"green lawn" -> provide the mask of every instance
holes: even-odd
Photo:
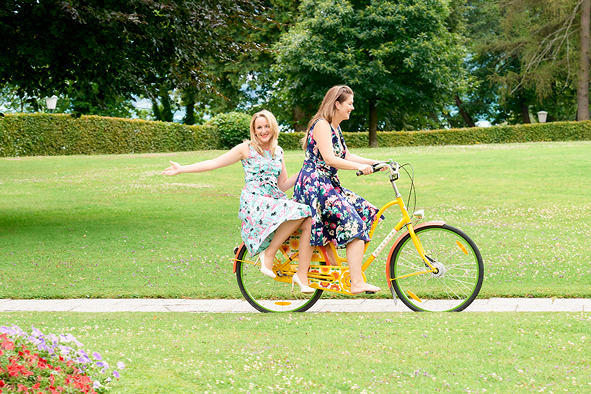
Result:
[[[532,393],[587,393],[591,391],[591,368],[589,350],[591,315],[586,313],[470,313],[391,313],[255,314],[127,313],[0,313],[0,322],[15,324],[28,331],[33,324],[45,334],[73,334],[89,352],[98,351],[109,364],[126,363],[121,379],[113,384],[113,393],[356,393]]]
[[[230,262],[232,249],[240,243],[238,209],[243,177],[241,164],[209,173],[164,177],[161,173],[171,159],[186,164],[214,157],[221,152],[204,152],[134,155],[0,158],[0,298],[144,297],[241,298]],[[402,163],[413,163],[418,207],[425,209],[428,220],[443,219],[467,232],[480,247],[485,263],[485,278],[480,297],[591,297],[591,252],[589,246],[591,226],[591,142],[518,144],[360,149],[353,153],[378,159],[392,158]],[[351,172],[341,171],[341,183],[380,206],[392,198],[392,192],[384,174],[358,178]],[[369,281],[386,288],[384,268],[387,251],[368,270]],[[304,155],[300,151],[285,152],[289,173],[299,170]],[[375,236],[384,236],[399,217],[393,210]],[[408,182],[401,182],[402,190],[408,190]],[[389,297],[387,290],[379,297]]]

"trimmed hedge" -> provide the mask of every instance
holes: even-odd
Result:
[[[0,156],[72,155],[85,154],[114,154],[205,150],[219,147],[218,135],[212,125],[189,126],[167,122],[159,122],[91,116],[75,118],[65,114],[51,114],[37,113],[35,114],[7,114],[0,118]]]
[[[37,114],[6,114],[0,118],[0,157],[49,155],[110,154],[163,152],[223,149],[225,144],[221,137],[225,132],[223,124],[217,125],[211,122],[204,125],[187,126],[175,123],[125,119],[94,116],[85,116],[74,118],[66,114]],[[580,122],[560,122],[509,126],[421,131],[378,132],[378,143],[379,147],[434,145],[466,145],[482,143],[503,143],[518,142],[591,140],[591,120]],[[280,133],[279,144],[286,150],[298,150],[303,133]],[[359,133],[345,133],[346,144],[351,148],[368,147],[368,132]]]
[[[378,132],[378,147],[444,145],[464,145],[494,143],[513,143],[551,141],[568,141],[591,140],[591,121],[582,121],[578,122],[561,122],[497,126],[454,129],[416,131]],[[356,133],[343,133],[348,148],[364,148],[369,146],[369,132],[358,132]],[[284,150],[301,149],[300,141],[305,133],[282,133],[279,137],[279,144]]]

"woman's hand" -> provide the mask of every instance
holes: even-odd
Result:
[[[181,168],[182,166],[175,162],[171,161],[169,162],[173,165],[164,170],[162,173],[163,175],[167,175],[171,176],[179,174],[181,172]]]
[[[364,174],[362,175],[368,175],[373,173],[374,171],[372,167],[372,165],[363,165],[358,168],[358,171],[360,171]]]

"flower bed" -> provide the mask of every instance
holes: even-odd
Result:
[[[110,368],[109,364],[96,352],[90,354],[82,349],[82,344],[69,334],[62,335],[44,334],[33,326],[31,335],[14,325],[10,327],[0,326],[0,393],[13,392],[35,394],[105,393],[108,389],[108,385],[114,378],[118,379],[120,375],[118,371]],[[119,362],[116,367],[121,370],[125,367],[123,363]]]

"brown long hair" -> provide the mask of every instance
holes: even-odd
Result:
[[[250,144],[259,154],[263,155],[263,150],[260,145],[255,133],[255,122],[257,118],[264,117],[269,124],[272,136],[270,142],[270,148],[269,150],[272,156],[274,156],[277,145],[278,136],[279,132],[279,128],[276,119],[272,113],[266,110],[261,111],[256,113],[252,116],[250,124]]]
[[[315,116],[308,123],[306,135],[302,138],[301,142],[304,150],[306,151],[309,132],[314,123],[320,119],[324,119],[331,123],[333,119],[336,110],[335,103],[338,102],[342,103],[354,94],[351,88],[345,85],[337,85],[329,89],[324,98]]]

